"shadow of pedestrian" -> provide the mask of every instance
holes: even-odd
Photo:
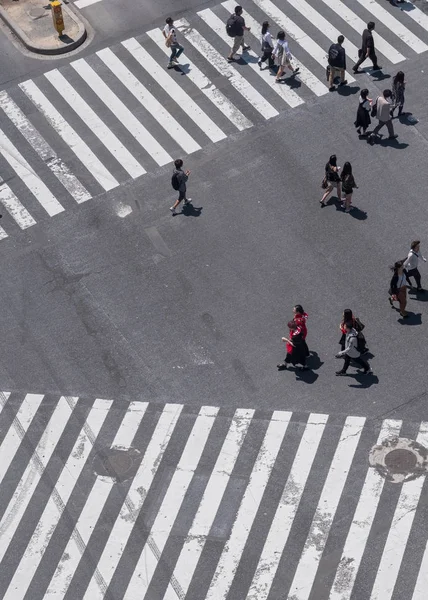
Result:
[[[428,292],[421,292],[416,290],[418,289],[414,288],[408,288],[408,290],[409,298],[421,302],[428,302]],[[412,294],[411,298],[410,294]]]
[[[367,212],[366,212],[355,206],[354,206],[350,213],[349,212],[350,216],[357,220],[362,221],[366,220],[368,215],[367,216]]]
[[[203,207],[195,207],[190,203],[191,204],[184,205],[182,208],[181,214],[188,216],[197,217],[201,216],[201,214]]]
[[[360,90],[360,87],[356,86],[345,85],[337,88],[337,91],[338,95],[345,97],[349,97],[349,96],[357,94]]]
[[[418,121],[413,115],[411,112],[404,112],[400,115],[393,118],[398,120],[402,125],[409,126],[414,126]]]
[[[373,385],[379,384],[379,379],[376,375],[372,374],[370,375],[366,375],[362,372],[358,372],[356,373],[348,374],[355,379],[356,383],[354,384],[350,384],[349,387],[359,389],[365,389],[369,388]]]
[[[284,74],[283,78],[280,79],[278,85],[286,85],[291,89],[296,89],[301,88],[302,84],[300,80],[295,78],[300,74],[296,73],[298,74],[292,74],[288,75]]]
[[[310,370],[302,371],[296,370],[295,375],[296,375],[296,379],[297,381],[301,381],[308,384],[313,384],[318,379],[319,375],[313,371],[309,369]]]
[[[390,147],[394,149],[401,150],[408,148],[409,144],[407,143],[400,142],[396,139],[382,138],[382,139],[378,137],[377,136],[371,145],[375,145],[376,144],[380,145],[384,147]]]
[[[371,71],[369,74],[375,82],[380,82],[386,79],[391,78],[391,75],[378,70],[376,71]]]
[[[307,366],[312,370],[317,370],[324,364],[323,361],[321,361],[317,352],[311,350],[307,359]]]
[[[402,325],[406,325],[410,326],[421,325],[422,323],[421,313],[417,313],[409,312],[408,310],[408,316],[405,318],[401,317],[398,319],[398,323]]]

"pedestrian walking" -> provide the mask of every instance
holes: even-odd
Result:
[[[304,340],[306,340],[307,334],[307,327],[306,323],[308,318],[308,315],[300,304],[298,304],[293,307],[293,320],[296,324],[302,328],[302,336]]]
[[[277,365],[278,370],[285,370],[290,363],[294,366],[300,364],[299,370],[303,371],[309,369],[306,365],[306,359],[309,354],[308,348],[303,336],[302,326],[297,324],[294,320],[288,322],[289,334],[288,338],[282,336],[282,341],[286,343],[286,356],[283,362]]]
[[[391,110],[391,118],[395,110],[398,106],[398,115],[400,116],[402,113],[405,99],[404,95],[405,89],[406,84],[404,78],[404,73],[400,70],[393,79],[392,96],[392,100],[393,106]]]
[[[397,261],[391,269],[394,272],[390,283],[389,296],[389,300],[391,307],[394,307],[393,302],[398,301],[400,314],[403,318],[407,318],[409,314],[405,311],[407,303],[407,295],[406,274],[404,270],[404,262],[403,260]]]
[[[344,366],[338,371],[336,371],[336,376],[345,375],[352,360],[358,364],[363,370],[363,374],[372,374],[372,371],[367,361],[362,358],[357,346],[357,333],[353,326],[352,322],[347,322],[345,325],[346,334],[345,335],[345,346],[343,350],[336,354],[336,358],[344,357]]]
[[[344,309],[342,319],[340,323],[339,328],[341,332],[341,337],[339,341],[342,352],[345,348],[346,334],[347,332],[346,327],[346,323],[350,322],[357,333],[357,348],[360,354],[368,353],[369,349],[366,344],[366,340],[364,334],[362,333],[365,326],[358,317],[355,317],[351,309]]]
[[[375,23],[371,21],[367,23],[367,27],[364,31],[362,35],[362,44],[361,48],[358,52],[359,56],[359,59],[353,68],[354,73],[360,72],[359,68],[364,61],[368,58],[372,61],[373,65],[373,70],[381,70],[382,67],[378,65],[377,58],[375,51],[375,47],[374,43],[373,32],[375,28]]]
[[[359,103],[357,113],[356,120],[354,124],[357,129],[358,135],[366,136],[366,131],[371,123],[370,112],[372,104],[372,100],[368,96],[369,92],[367,88],[360,91]]]
[[[341,181],[339,173],[340,169],[337,165],[337,160],[336,155],[331,155],[329,161],[325,167],[325,174],[324,178],[322,182],[322,188],[325,189],[325,193],[320,201],[321,207],[327,206],[326,205],[325,201],[332,191],[335,186],[337,190],[337,196],[340,200],[341,196]]]
[[[406,279],[409,285],[412,287],[410,280],[410,277],[414,277],[416,284],[416,288],[418,292],[423,292],[424,290],[421,285],[421,277],[420,273],[418,269],[418,263],[420,258],[426,263],[426,259],[420,252],[420,241],[415,239],[411,244],[410,250],[406,259],[403,265],[406,273]]]
[[[261,55],[258,61],[259,68],[262,69],[262,64],[268,61],[268,68],[273,69],[275,65],[274,57],[272,56],[274,48],[274,44],[269,28],[270,26],[268,21],[264,21],[262,25],[261,36]]]
[[[352,208],[351,204],[352,202],[353,189],[358,187],[356,184],[352,171],[352,167],[350,162],[345,162],[340,176],[342,185],[342,191],[344,195],[344,201],[342,205],[346,213],[349,213]]]
[[[180,56],[184,50],[184,47],[178,43],[177,38],[176,28],[174,26],[174,20],[169,16],[166,20],[166,24],[163,30],[163,34],[165,38],[165,43],[167,47],[171,49],[171,54],[167,68],[173,68],[178,62]]]
[[[285,31],[278,31],[276,44],[273,52],[273,56],[276,60],[279,66],[275,80],[278,84],[284,73],[286,67],[291,70],[293,75],[297,74],[300,70],[299,67],[295,68],[291,62],[291,58],[292,58],[287,41],[285,39]]]
[[[387,127],[389,135],[389,139],[395,139],[399,136],[394,131],[391,114],[392,94],[391,90],[388,89],[383,91],[382,95],[378,97],[375,104],[373,105],[371,115],[376,116],[379,122],[369,136],[368,141],[373,144],[379,131],[385,126]]]
[[[242,17],[243,9],[241,5],[237,5],[233,14],[229,18],[226,25],[226,31],[229,36],[234,38],[234,42],[231,50],[227,58],[230,61],[235,60],[234,55],[241,46],[243,51],[249,50],[250,46],[245,44],[244,35],[244,31],[250,31],[251,28],[246,26],[244,18]]]
[[[175,169],[174,169],[172,177],[171,182],[173,189],[179,192],[179,196],[174,205],[169,208],[173,216],[177,214],[175,209],[177,208],[180,202],[184,201],[184,207],[191,203],[191,199],[186,198],[187,185],[187,181],[191,171],[188,170],[184,172],[182,169],[183,165],[183,159],[176,159],[174,162]]]
[[[342,45],[345,39],[343,35],[337,37],[337,43],[331,45],[328,52],[329,75],[329,90],[333,92],[336,88],[334,83],[337,76],[340,77],[339,87],[347,84],[347,80],[345,79],[346,63],[346,55],[345,50]]]

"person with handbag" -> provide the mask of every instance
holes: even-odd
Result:
[[[277,365],[278,370],[286,370],[290,363],[294,365],[300,364],[299,370],[302,371],[307,370],[306,361],[309,351],[305,340],[302,326],[294,320],[288,322],[289,334],[288,338],[282,336],[282,341],[286,343],[286,356],[283,362],[278,364]]]
[[[331,155],[329,160],[325,167],[325,175],[323,180],[321,186],[325,191],[321,200],[319,201],[322,207],[326,206],[325,201],[332,191],[335,186],[337,190],[337,196],[340,200],[341,196],[341,180],[339,175],[340,167],[337,166],[337,159],[336,155]]]
[[[343,312],[342,320],[339,326],[339,328],[342,334],[339,342],[342,352],[345,348],[345,343],[346,335],[347,331],[345,327],[346,323],[350,322],[357,333],[357,348],[360,354],[366,354],[369,350],[366,344],[366,340],[364,334],[362,333],[365,326],[358,317],[355,317],[350,309],[345,309]]]
[[[391,114],[392,100],[392,94],[391,90],[387,89],[383,91],[382,95],[378,97],[375,104],[373,105],[371,115],[372,117],[376,116],[379,121],[378,125],[374,129],[368,137],[368,142],[373,143],[380,130],[385,126],[387,127],[390,140],[398,138],[398,136],[394,131]]]
[[[343,206],[346,213],[349,213],[352,207],[351,207],[353,191],[354,188],[358,189],[352,171],[352,166],[350,162],[345,162],[343,169],[341,173],[342,191],[344,195],[344,201]]]
[[[301,68],[297,67],[294,67],[291,62],[291,54],[288,45],[287,41],[285,39],[285,32],[281,30],[277,35],[277,41],[275,47],[273,51],[273,57],[279,62],[279,68],[275,80],[278,83],[281,79],[284,73],[286,67],[291,70],[293,75],[297,74]]]
[[[336,354],[336,358],[344,357],[344,365],[339,371],[335,371],[337,376],[345,375],[352,360],[358,364],[362,368],[364,374],[372,374],[372,370],[366,360],[362,359],[357,346],[357,333],[353,326],[352,322],[346,322],[345,327],[346,332],[345,339],[345,345],[344,349]]]
[[[271,34],[269,30],[269,21],[264,21],[262,25],[261,36],[261,55],[258,61],[259,68],[262,69],[262,64],[268,61],[268,68],[273,69],[275,65],[274,59],[272,55],[274,48],[274,43]]]
[[[407,296],[406,274],[404,268],[404,260],[397,261],[391,269],[394,273],[390,282],[389,297],[390,306],[394,308],[393,302],[398,301],[400,314],[404,318],[408,318],[408,313],[406,312]]]
[[[171,51],[170,59],[167,68],[169,69],[174,68],[177,63],[178,63],[178,59],[184,50],[184,47],[178,43],[177,38],[176,30],[174,26],[174,20],[169,16],[166,20],[166,24],[163,30],[163,34],[165,39],[165,44]]]
[[[367,129],[371,123],[370,112],[372,104],[372,100],[368,97],[369,93],[368,89],[364,89],[360,91],[359,104],[358,106],[356,120],[354,124],[357,129],[357,134],[365,137]]]

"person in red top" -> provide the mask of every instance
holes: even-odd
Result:
[[[350,309],[345,309],[343,312],[343,317],[339,327],[342,334],[339,343],[343,352],[345,346],[345,342],[347,331],[346,327],[346,323],[350,322],[357,333],[357,345],[358,351],[362,354],[366,354],[369,350],[366,344],[365,336],[362,332],[365,326],[358,317],[355,317]]]
[[[308,314],[304,311],[302,305],[298,304],[293,307],[293,312],[294,314],[293,319],[296,324],[302,328],[302,335],[304,341],[307,336],[307,329],[306,322],[308,318]]]
[[[287,365],[291,363],[295,366],[297,364],[303,365],[299,369],[303,371],[309,369],[306,365],[306,358],[309,354],[308,348],[303,336],[305,324],[297,324],[295,320],[293,320],[288,322],[289,332],[289,338],[282,337],[282,341],[286,343],[286,349],[287,353],[283,362],[277,365],[278,370],[283,370],[287,369]]]

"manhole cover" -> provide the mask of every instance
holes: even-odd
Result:
[[[98,476],[107,481],[115,480],[117,482],[122,482],[134,476],[140,463],[141,458],[141,454],[136,448],[110,447],[98,452],[94,458],[93,463],[93,470]]]
[[[46,12],[43,8],[39,8],[35,7],[28,11],[28,15],[29,15],[31,19],[36,20],[44,17],[48,15],[47,14]]]
[[[412,480],[427,473],[428,469],[428,450],[416,441],[405,438],[394,437],[383,440],[382,444],[374,446],[371,451],[369,457],[369,461],[372,467],[376,468],[380,475],[392,483],[401,483]]]

